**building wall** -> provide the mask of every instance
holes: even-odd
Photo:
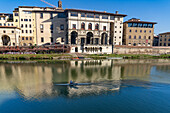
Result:
[[[151,46],[153,45],[154,33],[154,26],[153,24],[153,28],[149,28],[133,27],[128,27],[128,23],[124,23],[124,30],[123,37],[124,35],[123,41],[123,45],[134,46]],[[131,39],[129,39],[129,36],[131,36]],[[136,39],[134,38],[136,35]],[[141,38],[141,39],[139,38],[140,36]]]
[[[122,46],[118,47],[114,47],[114,51],[113,49],[114,54],[144,54],[151,55],[166,54],[170,54],[170,47],[136,47],[130,46],[132,47],[128,46]]]
[[[18,46],[19,44],[19,40],[18,40],[20,36],[19,33],[20,35],[20,29],[16,28],[12,28],[11,26],[11,28],[7,28],[3,27],[4,28],[0,28],[0,46],[4,46],[3,45],[2,37],[6,35],[7,37],[8,35],[10,39],[10,43],[9,41],[8,46],[10,45],[13,46]]]
[[[166,33],[164,34],[159,34],[159,46],[170,46],[170,33]]]

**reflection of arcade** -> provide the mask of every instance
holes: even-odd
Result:
[[[76,61],[60,62],[56,64],[28,64],[0,64],[0,91],[5,91],[12,92],[17,90],[18,93],[26,99],[39,98],[46,96],[58,96],[62,95],[70,97],[88,95],[92,94],[97,94],[106,93],[112,91],[119,91],[121,83],[119,79],[128,80],[143,80],[147,81],[150,80],[150,74],[152,67],[154,61],[148,60],[89,60],[87,61]],[[72,88],[59,86],[55,86],[55,84],[67,83],[71,80],[74,80],[75,82],[82,83],[98,83],[90,86],[79,86]],[[159,66],[160,63],[154,64],[154,66],[157,66],[156,70],[160,70],[163,72],[169,71],[169,66]]]

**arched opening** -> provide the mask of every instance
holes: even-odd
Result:
[[[92,42],[93,37],[93,33],[92,32],[88,32],[87,35],[86,44],[92,44],[93,40]]]
[[[92,30],[92,24],[90,22],[88,25],[88,30]]]
[[[96,24],[95,26],[95,30],[99,30],[99,24]]]
[[[138,44],[134,43],[133,46],[136,46]]]
[[[78,37],[78,33],[76,31],[72,31],[74,32],[71,32],[71,44],[76,44],[76,38]]]
[[[84,21],[81,25],[81,29],[84,30],[85,30],[85,25]]]
[[[10,43],[10,37],[7,35],[3,35],[2,38],[3,46],[8,46]]]
[[[107,45],[107,39],[108,37],[106,33],[102,33],[101,42],[102,46],[103,44]]]
[[[78,47],[76,47],[75,50],[75,52],[78,52]]]
[[[25,44],[24,42],[23,46],[27,46],[26,42]]]

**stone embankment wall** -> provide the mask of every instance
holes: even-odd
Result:
[[[126,46],[115,46],[114,49],[114,53],[117,54],[146,54],[150,55],[165,54],[170,54],[170,47],[140,47]]]

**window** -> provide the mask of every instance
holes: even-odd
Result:
[[[103,26],[103,30],[106,31],[106,26]]]
[[[164,40],[165,41],[167,41],[166,37]]]
[[[122,31],[118,32],[121,33],[121,32]]]
[[[5,17],[3,17],[3,20],[5,20]]]
[[[16,19],[15,22],[18,22],[18,19]]]
[[[130,34],[129,39],[131,39],[131,35]]]
[[[32,33],[32,30],[30,30],[30,33]]]
[[[43,30],[44,28],[43,24],[40,24],[40,30]]]
[[[137,32],[137,30],[134,31]]]
[[[30,23],[29,27],[31,28],[32,26]]]
[[[41,42],[44,42],[44,38],[42,36],[41,38]]]
[[[143,27],[146,28],[148,27],[148,24],[143,24]]]
[[[138,23],[138,27],[143,27],[143,24],[142,23]]]
[[[64,30],[64,25],[62,25],[64,24],[60,25],[60,30]]]
[[[164,46],[166,46],[166,43],[164,43]]]
[[[97,14],[96,13],[95,18],[99,18],[99,15]]]
[[[71,12],[71,16],[78,17],[78,13],[76,12]]]
[[[141,39],[141,36],[139,36],[139,39]]]
[[[32,40],[32,37],[30,37],[30,40]]]
[[[86,17],[85,13],[81,13],[81,17]]]
[[[43,18],[43,13],[40,13],[40,18]]]
[[[149,32],[151,33],[153,31],[150,30]]]
[[[144,39],[146,39],[146,36],[144,36]]]
[[[150,28],[153,28],[153,24],[148,24],[149,29]]]
[[[22,40],[24,40],[24,37],[22,37]]]
[[[5,26],[6,26],[5,22],[4,25]]]
[[[53,30],[53,24],[50,25],[50,30]],[[61,28],[61,27],[60,26],[60,28]]]
[[[50,13],[50,19],[53,19],[53,13]]]
[[[144,33],[146,33],[146,30],[144,30]]]
[[[84,30],[85,30],[85,25],[84,21],[81,25],[81,29]]]
[[[132,27],[134,25],[132,23],[128,23],[128,27]]]
[[[108,19],[108,16],[104,15],[103,14],[102,19]]]
[[[14,33],[14,31],[11,32]]]
[[[88,25],[88,30],[92,30],[92,24],[90,22]]]
[[[138,27],[138,24],[137,23],[133,23],[133,27]]]
[[[0,19],[1,21],[1,16]]]
[[[20,20],[23,21],[23,19]]]
[[[53,37],[51,37],[51,43],[55,42],[54,41]]]
[[[25,26],[26,29],[28,27],[26,23]]]
[[[151,37],[151,36],[149,36],[148,38],[150,41]]]
[[[110,20],[114,20],[114,16],[110,16]]]
[[[58,18],[65,18],[67,16],[63,13],[58,13]]]
[[[28,19],[24,19],[24,21],[28,21]]]
[[[10,24],[7,25],[10,26]]]
[[[117,28],[117,26],[114,27]]]
[[[87,14],[87,17],[90,18],[94,18],[94,14]]]
[[[134,39],[136,39],[136,36],[134,36]]]
[[[6,33],[5,29],[3,32],[4,33]]]
[[[2,23],[0,23],[0,26],[2,26]]]
[[[72,27],[72,29],[76,29],[76,24],[73,24]]]
[[[140,30],[140,33],[142,33],[142,30]]]
[[[13,24],[10,25],[13,26]]]
[[[24,33],[24,30],[22,30],[22,33]]]
[[[26,37],[26,40],[28,40],[28,37]]]
[[[129,30],[129,32],[132,32],[132,30]]]
[[[99,30],[99,24],[96,24],[95,26],[95,30]]]
[[[26,33],[28,33],[28,30],[26,30]]]

